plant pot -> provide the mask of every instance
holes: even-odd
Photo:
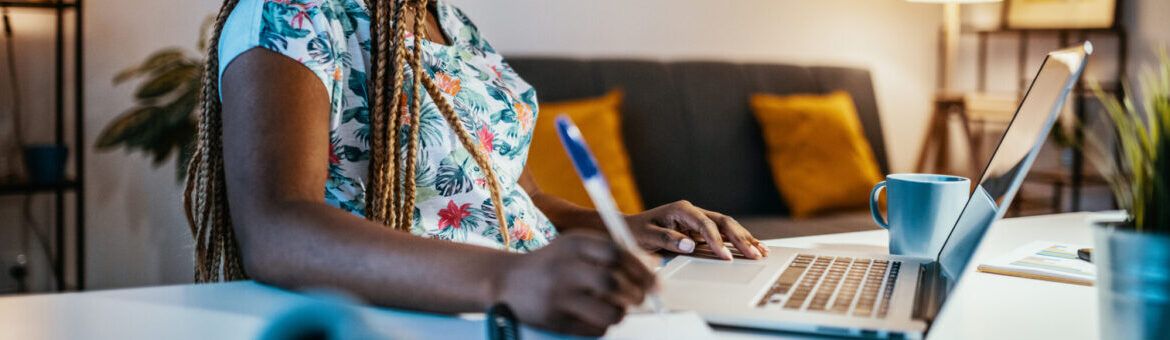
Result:
[[[1170,236],[1162,234],[1139,233],[1115,223],[1096,223],[1094,227],[1095,248],[1092,259],[1098,268],[1097,284],[1099,304],[1100,339],[1151,339],[1164,337],[1170,333]]]
[[[27,171],[28,180],[33,184],[42,185],[49,185],[61,183],[64,179],[65,162],[68,154],[68,150],[65,146],[49,144],[34,144],[24,146],[24,159]]]

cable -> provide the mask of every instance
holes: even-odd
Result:
[[[21,94],[19,90],[19,80],[16,66],[15,43],[9,10],[6,6],[0,9],[2,14],[4,33],[6,44],[6,61],[9,72],[9,80],[12,91],[12,108],[13,112],[12,116],[14,133],[16,137],[17,146],[24,145],[25,141],[21,127],[22,127],[21,114],[22,116],[22,101]]]

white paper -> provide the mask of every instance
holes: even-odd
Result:
[[[710,339],[714,338],[714,333],[704,320],[696,312],[674,312],[661,314],[651,313],[638,313],[628,314],[620,323],[610,327],[603,339]]]
[[[978,269],[982,271],[997,273],[1014,273],[1071,280],[1092,284],[1095,280],[1096,268],[1094,264],[1078,259],[1076,253],[1078,249],[1088,246],[1061,243],[1048,241],[1035,241],[1009,252],[983,264]]]

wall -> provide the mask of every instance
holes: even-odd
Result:
[[[90,182],[87,189],[89,223],[92,227],[89,236],[90,261],[89,286],[97,288],[188,282],[192,276],[192,240],[180,207],[182,187],[176,180],[173,163],[157,170],[151,167],[149,160],[139,155],[128,155],[122,152],[92,154],[89,169]],[[194,49],[201,23],[219,7],[217,1],[179,1],[101,0],[88,7],[86,84],[88,117],[86,131],[89,145],[108,121],[131,106],[133,86],[112,86],[110,81],[119,70],[136,64],[152,52],[165,46],[182,46]]]
[[[1131,3],[1127,3],[1128,8],[1124,10],[1124,19],[1129,26],[1131,34],[1131,43],[1134,47],[1131,51],[1130,74],[1135,74],[1143,68],[1150,68],[1157,67],[1159,49],[1166,49],[1170,54],[1170,23],[1167,19],[1170,15],[1170,1],[1160,0],[1141,0]]]
[[[895,170],[906,170],[913,166],[936,81],[936,34],[941,21],[941,6],[909,3],[899,0],[747,0],[725,1],[703,0],[619,0],[569,1],[521,0],[504,1],[453,0],[468,13],[495,47],[506,53],[592,57],[642,57],[656,59],[702,59],[753,62],[785,62],[816,65],[846,65],[866,68],[872,70],[879,107],[886,130],[886,140]]]
[[[906,171],[913,166],[936,80],[936,34],[942,8],[935,5],[907,3],[901,0],[637,0],[558,1],[554,0],[449,0],[463,7],[497,48],[506,54],[531,54],[591,57],[603,56],[666,59],[699,59],[859,66],[872,70],[895,171]],[[155,170],[144,157],[117,152],[94,154],[90,148],[88,209],[91,288],[104,288],[186,282],[191,278],[191,242],[178,205],[181,188],[175,181],[171,166]],[[133,64],[161,46],[193,46],[200,22],[217,7],[216,1],[178,1],[102,0],[87,9],[87,136],[89,144],[105,124],[129,105],[132,86],[111,86],[110,80],[117,70]],[[1139,0],[1127,16],[1142,32],[1135,32],[1135,60],[1150,60],[1149,55],[1136,53],[1144,41],[1170,41],[1164,21],[1159,22],[1168,12],[1164,0]],[[1002,77],[1014,85],[1013,74]],[[45,68],[32,61],[30,68]]]

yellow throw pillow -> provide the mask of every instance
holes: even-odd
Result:
[[[556,133],[555,118],[562,114],[568,115],[577,125],[598,161],[602,173],[606,176],[619,209],[625,213],[636,213],[644,210],[642,200],[635,183],[621,131],[620,110],[623,94],[620,90],[614,90],[601,97],[559,102],[540,102],[540,113],[536,124],[526,169],[531,173],[541,190],[582,206],[594,207]]]
[[[823,212],[867,207],[871,188],[883,178],[858,118],[854,104],[849,94],[841,90],[825,95],[813,94],[779,95],[757,94],[751,97],[751,106],[760,124],[767,148],[767,157],[771,167],[774,179],[794,218],[810,217]]]

